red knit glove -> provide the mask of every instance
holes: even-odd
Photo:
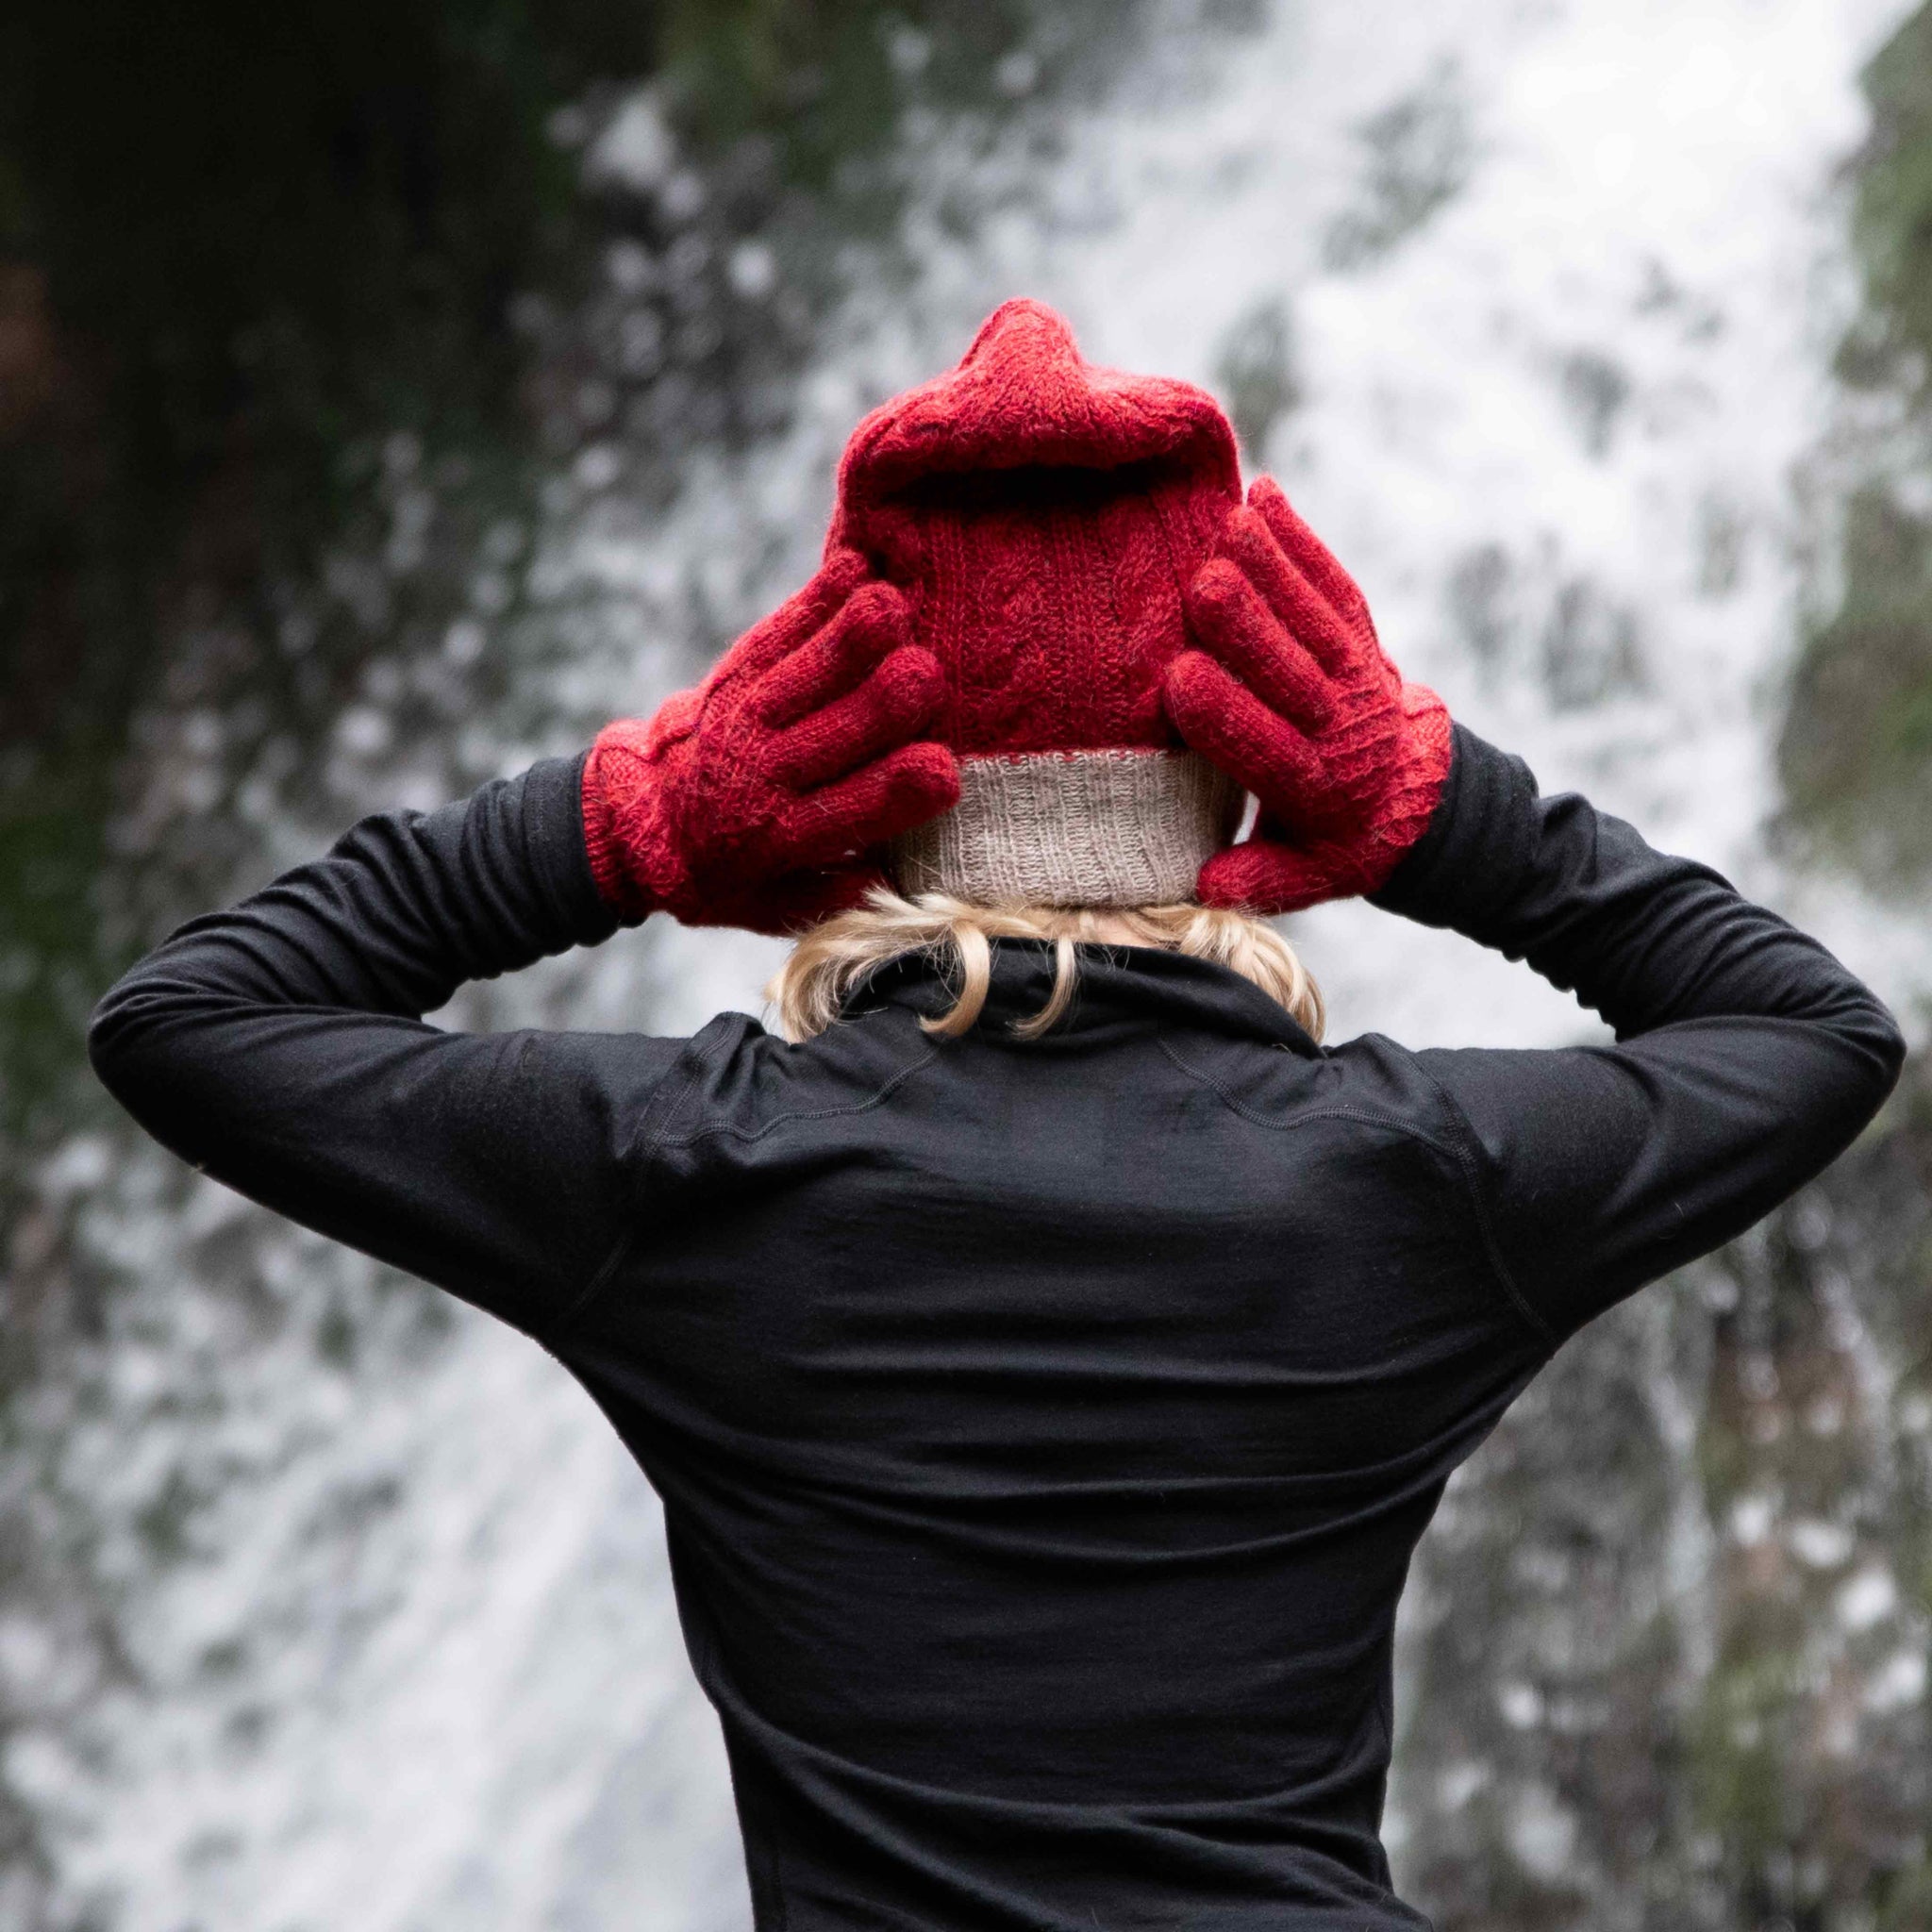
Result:
[[[631,920],[663,908],[689,924],[731,924],[772,933],[793,932],[857,903],[886,875],[868,850],[953,806],[960,791],[955,755],[941,743],[911,741],[939,710],[943,675],[931,654],[909,643],[909,613],[901,592],[869,577],[857,553],[838,551],[801,591],[738,641],[699,688],[672,697],[650,721],[617,720],[600,733],[586,762],[582,787],[587,848],[595,880],[608,902]]]
[[[1196,887],[1202,903],[1267,915],[1377,890],[1425,828],[1451,767],[1451,727],[1446,708],[1432,691],[1404,681],[1380,646],[1358,587],[1296,513],[1276,483],[1263,476],[1228,518],[1213,558],[1196,574],[1187,603],[1191,629],[1201,648],[1177,655],[1165,673],[1165,708],[1183,739],[1254,792],[1261,809],[1252,837],[1204,864]]]

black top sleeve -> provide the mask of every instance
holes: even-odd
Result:
[[[682,1051],[683,1041],[541,1030],[470,1035],[424,1024],[467,980],[495,976],[615,930],[584,856],[578,760],[555,759],[430,814],[403,811],[364,819],[320,859],[292,871],[233,908],[189,922],[108,991],[94,1012],[88,1045],[98,1077],[151,1133],[179,1155],[268,1207],[425,1278],[540,1334],[613,1248],[623,1218],[626,1151],[641,1106]]]
[[[541,1336],[577,1297],[633,1220],[637,1128],[685,1041],[563,1032],[450,1033],[422,1023],[467,979],[491,977],[613,931],[583,850],[578,762],[557,760],[427,816],[405,811],[364,820],[330,852],[228,911],[190,922],[114,987],[97,1008],[89,1044],[100,1078],[157,1138],[222,1180],[285,1214],[433,1281]],[[1377,898],[1390,908],[1459,930],[1528,963],[1609,1020],[1619,1044],[1548,1052],[1470,1051],[1420,1054],[1469,1136],[1498,1255],[1525,1304],[1557,1340],[1627,1291],[1739,1231],[1828,1161],[1869,1119],[1895,1079],[1904,1046],[1885,1008],[1822,948],[1695,863],[1654,853],[1630,828],[1573,796],[1541,801],[1526,768],[1458,728],[1450,785],[1427,833]]]
[[[1374,900],[1426,924],[1451,927],[1529,965],[1609,1023],[1618,1044],[1547,1051],[1429,1051],[1418,1056],[1467,1123],[1484,1175],[1497,1246],[1520,1293],[1558,1340],[1641,1285],[1738,1234],[1834,1158],[1873,1116],[1897,1079],[1905,1044],[1886,1007],[1820,944],[1741,896],[1707,866],[1655,852],[1631,827],[1573,794],[1541,800],[1528,768],[1458,726],[1449,788],[1426,833]]]

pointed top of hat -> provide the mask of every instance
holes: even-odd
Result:
[[[1234,431],[1209,393],[1178,379],[1141,375],[1087,363],[1065,319],[1042,303],[1020,297],[1001,305],[983,324],[958,367],[884,404],[861,423],[847,446],[839,475],[842,518],[926,476],[1033,467],[1101,470],[1164,460],[1199,471],[1239,498],[1240,474]]]
[[[1068,320],[1047,305],[1028,297],[1014,297],[997,307],[981,325],[954,375],[964,371],[982,358],[1034,366],[1045,377],[1058,371],[1075,382],[1087,368]]]

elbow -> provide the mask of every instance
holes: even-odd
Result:
[[[134,1030],[125,1024],[125,981],[116,983],[94,1006],[89,1019],[85,1039],[87,1058],[94,1076],[108,1091],[125,1104],[125,1090],[132,1082],[131,1040]]]
[[[1788,1065],[1783,1081],[1783,1119],[1803,1172],[1793,1185],[1801,1184],[1852,1144],[1872,1124],[1898,1085],[1908,1053],[1907,1041],[1893,1015],[1870,990],[1853,982],[1829,1015],[1810,1021],[1811,1052]],[[1811,1148],[1811,1157],[1796,1154],[1800,1146]]]
[[[90,1015],[85,1037],[86,1053],[92,1071],[102,1086],[137,1119],[143,1118],[143,1095],[166,1078],[165,1055],[156,1052],[158,1041],[168,1033],[163,1022],[168,1007],[142,986],[140,966],[113,985],[97,1002]]]
[[[1896,1020],[1888,1008],[1875,1001],[1875,1031],[1874,1049],[1880,1065],[1880,1103],[1889,1096],[1898,1083],[1907,1056],[1907,1044]]]
[[[1907,1043],[1892,1013],[1874,996],[1864,989],[1856,1014],[1839,1025],[1840,1039],[1854,1050],[1858,1073],[1855,1104],[1857,1132],[1879,1111],[1899,1082],[1908,1053]]]
[[[220,1113],[220,1080],[211,1078],[208,1038],[194,1024],[193,1007],[161,976],[147,974],[144,961],[108,990],[90,1014],[85,1039],[88,1061],[101,1086],[142,1130],[185,1161],[203,1165],[209,1131]]]

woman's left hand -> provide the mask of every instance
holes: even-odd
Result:
[[[1424,829],[1442,791],[1451,758],[1451,723],[1441,700],[1424,686],[1407,683],[1382,650],[1361,591],[1270,478],[1262,477],[1229,517],[1214,555],[1196,575],[1187,599],[1190,628],[1198,646],[1175,657],[1165,674],[1164,706],[1184,741],[1232,775],[1257,798],[1261,811],[1251,838],[1209,858],[1198,876],[1201,902],[1267,916],[1377,890]]]

